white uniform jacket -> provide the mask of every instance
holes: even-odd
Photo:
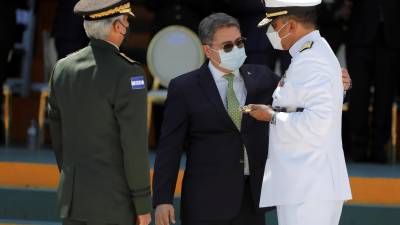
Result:
[[[270,124],[269,153],[264,174],[260,203],[260,207],[293,204],[324,200],[348,200],[352,198],[342,145],[341,133],[343,94],[343,89],[340,66],[338,60],[325,39],[320,36],[319,31],[314,31],[296,42],[289,51],[292,57],[292,61],[285,75],[273,95],[273,106],[296,108],[304,108],[303,112],[286,113],[281,111],[276,117],[276,124]]]

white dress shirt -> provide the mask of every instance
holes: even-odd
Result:
[[[225,108],[226,110],[227,108],[227,95],[228,81],[223,77],[226,73],[223,72],[219,70],[210,62],[209,61],[209,65],[208,65],[215,82],[223,103]],[[233,86],[236,97],[239,102],[239,103],[242,108],[245,104],[247,95],[247,90],[245,86],[244,80],[240,74],[239,70],[235,70],[237,71],[233,71],[234,77]],[[245,154],[244,155],[244,172],[245,176],[250,174],[248,157],[246,149],[244,149]]]

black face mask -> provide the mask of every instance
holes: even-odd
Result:
[[[130,30],[130,26],[126,26],[119,20],[117,21],[126,29],[126,33],[124,34],[124,38],[122,42],[123,43],[127,42],[128,38],[129,38]]]

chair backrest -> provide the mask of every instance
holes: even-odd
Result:
[[[43,31],[42,35],[43,49],[43,54],[44,72],[43,76],[44,82],[48,82],[53,69],[56,63],[58,58],[56,49],[55,44],[55,40],[48,31]]]
[[[25,26],[25,29],[23,33],[22,43],[16,43],[15,48],[23,51],[21,66],[21,89],[17,90],[22,96],[26,96],[29,94],[30,88],[31,68],[33,57],[34,38],[35,34],[36,18],[35,12],[34,12],[36,0],[28,0],[28,10],[23,10],[17,9],[17,23]]]
[[[174,26],[169,26],[163,29],[156,34],[151,41],[147,51],[147,63],[150,71],[154,78],[154,82],[153,89],[157,89],[160,84],[167,88],[170,80],[178,76],[196,69],[200,67],[204,63],[205,57],[202,49],[202,45],[197,35],[189,29],[183,26],[173,25]]]

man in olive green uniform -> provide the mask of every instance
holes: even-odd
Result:
[[[75,224],[80,225],[114,224],[127,225],[148,225],[151,220],[150,212],[152,208],[150,199],[149,166],[147,142],[146,113],[146,88],[143,70],[137,63],[119,52],[119,47],[127,34],[129,25],[128,16],[133,14],[128,0],[80,0],[73,10],[85,18],[84,26],[86,33],[91,40],[89,46],[60,60],[56,65],[50,82],[49,115],[52,138],[58,165],[61,171],[59,191],[60,215],[65,225]]]

